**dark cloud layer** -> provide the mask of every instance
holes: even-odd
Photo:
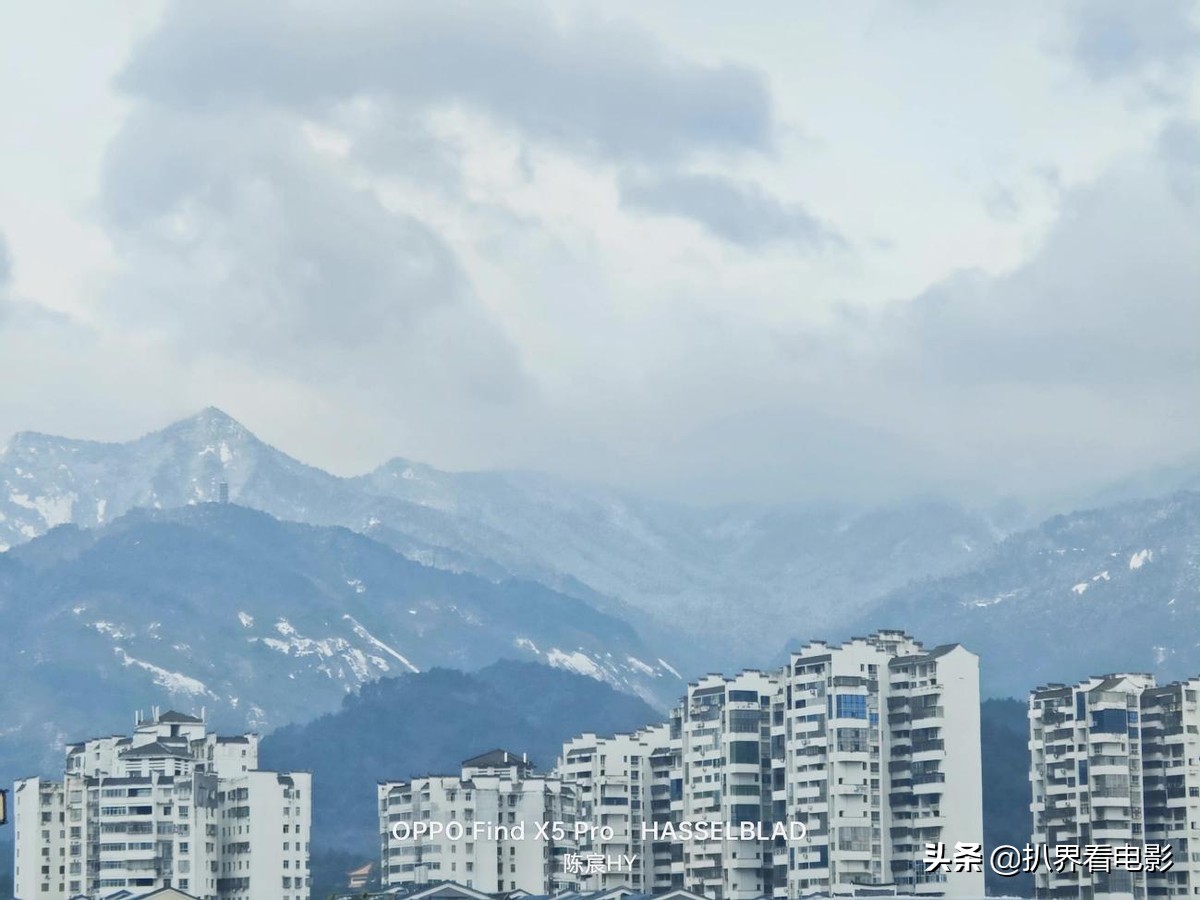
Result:
[[[1156,147],[1109,166],[1090,183],[1062,190],[1057,221],[1027,259],[1006,273],[961,272],[882,309],[847,298],[839,314],[822,320],[830,287],[839,269],[870,284],[868,253],[815,255],[850,243],[770,180],[747,180],[744,156],[777,149],[769,85],[752,67],[681,59],[640,31],[534,4],[242,2],[170,3],[159,26],[140,44],[118,81],[133,109],[107,152],[100,211],[120,264],[95,318],[116,331],[144,330],[200,370],[272,381],[270,397],[313,396],[375,429],[373,445],[451,465],[523,465],[618,480],[707,500],[828,495],[869,499],[966,484],[1035,489],[1134,467],[1200,442],[1194,419],[1180,415],[1197,397],[1200,263],[1200,133],[1190,120],[1169,124]],[[1102,2],[1077,10],[1072,53],[1091,80],[1161,81],[1156,72],[1186,70],[1192,33],[1178,3],[1153,4],[1145,23],[1134,8]],[[686,220],[740,249],[734,266],[719,270],[707,241],[688,247],[614,257],[639,236],[640,215]],[[597,221],[539,210],[576,202],[571,178],[581,179],[578,203],[597,201]],[[774,276],[796,282],[771,286],[779,310],[748,294]],[[539,175],[570,196],[528,200]],[[478,147],[499,135],[517,145],[493,154]],[[45,322],[43,345],[60,342],[56,323]],[[711,279],[680,277],[693,259]],[[692,230],[662,228],[682,245]],[[507,167],[488,189],[491,164]]]
[[[1200,206],[1176,188],[1180,185],[1200,186],[1200,170],[1173,170],[1158,159],[1115,168],[1094,184],[1069,195],[1060,220],[1039,251],[1025,266],[1000,277],[966,274],[955,277],[896,310],[882,326],[892,345],[904,348],[908,367],[933,382],[1064,385],[1101,390],[1199,388],[1200,358]]]
[[[1078,5],[1073,21],[1072,53],[1088,75],[1100,82],[1128,75],[1141,75],[1154,68],[1176,71],[1193,63],[1200,52],[1200,29],[1195,20],[1196,5],[1188,0],[1144,0],[1135,4],[1121,0],[1089,0]]]
[[[376,391],[415,379],[429,395],[450,402],[483,392],[493,399],[516,396],[524,389],[518,354],[478,303],[452,251],[434,231],[411,215],[385,209],[371,193],[354,188],[308,147],[294,122],[280,116],[187,114],[147,107],[131,117],[110,150],[102,195],[111,231],[128,264],[110,293],[110,304],[132,323],[155,326],[171,334],[185,352],[214,353],[315,382],[354,383]]]
[[[758,247],[778,241],[789,242],[808,249],[845,244],[838,235],[798,205],[785,204],[755,183],[710,174],[666,174],[657,176],[627,177],[621,183],[621,201],[630,207],[652,213],[679,217],[695,221],[718,238],[747,247]]]
[[[672,58],[644,32],[597,19],[559,25],[550,10],[539,5],[499,2],[480,5],[459,0],[383,3],[355,0],[345,3],[216,0],[200,4],[172,3],[162,24],[139,48],[118,82],[125,91],[177,109],[225,109],[252,104],[300,109],[311,115],[355,97],[383,98],[404,110],[463,104],[534,137],[610,158],[658,161],[686,157],[698,149],[730,150],[765,149],[772,138],[770,99],[762,77],[750,68],[733,65],[710,66]]]

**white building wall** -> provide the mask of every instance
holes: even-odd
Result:
[[[14,896],[19,900],[64,900],[68,895],[64,795],[62,783],[34,777],[16,781],[10,798],[14,828]]]
[[[281,900],[306,900],[310,886],[309,855],[311,820],[311,776],[305,772],[283,775],[272,772],[251,771],[220,782],[219,804],[216,816],[222,848],[217,889],[221,897],[231,900],[248,900],[263,896],[277,897]]]
[[[575,790],[558,778],[536,775],[523,763],[492,768],[464,767],[460,776],[439,776],[380,783],[377,792],[380,834],[381,876],[384,887],[424,885],[449,879],[487,893],[524,889],[537,895],[578,888],[578,879],[564,871],[563,855],[577,848],[569,832],[562,840],[538,837],[538,825],[559,821],[573,827],[575,816]],[[393,826],[432,822],[461,824],[465,834],[456,840],[446,833],[397,837]]]
[[[21,890],[27,890],[27,858],[61,857],[63,893],[38,892],[30,896],[103,897],[121,890],[142,893],[171,886],[208,900],[250,896],[221,881],[233,870],[260,874],[259,883],[272,885],[269,896],[290,900],[308,900],[308,832],[310,821],[310,775],[299,773],[289,776],[241,769],[248,763],[257,767],[257,737],[223,738],[205,734],[204,723],[191,717],[168,714],[138,723],[132,736],[99,738],[70,745],[66,751],[64,781],[57,789],[61,806],[61,824],[48,835],[25,816],[17,834],[16,859],[21,862]],[[222,818],[224,797],[241,787],[248,792],[239,802],[249,810],[243,825],[246,841],[234,841],[228,833],[233,821]],[[282,853],[281,822],[300,833],[289,854]],[[299,795],[286,797],[280,786],[284,778],[299,785]],[[236,786],[205,768],[238,774]],[[234,844],[244,844],[234,858],[225,855]],[[282,890],[284,875],[293,877],[291,890]],[[205,749],[210,747],[217,749],[211,759]]]
[[[1066,869],[1061,873],[1040,870],[1035,876],[1036,894],[1084,900],[1125,900],[1200,894],[1200,709],[1200,678],[1157,687],[1153,676],[1142,673],[1122,673],[1091,678],[1074,685],[1050,685],[1032,692],[1029,702],[1033,841],[1051,846],[1066,844],[1135,845],[1169,843],[1174,861],[1169,871],[1161,873],[1126,872],[1096,873]]]
[[[1143,790],[1145,810],[1145,841],[1172,846],[1173,865],[1169,871],[1147,874],[1147,894],[1152,897],[1179,897],[1200,895],[1200,708],[1200,677],[1144,691],[1141,698],[1141,718],[1143,753]]]
[[[891,697],[905,699],[910,721],[889,728],[888,745],[899,748],[907,729],[910,787],[908,805],[890,804],[885,817],[885,835],[892,833],[890,858],[894,879],[904,890],[917,894],[964,898],[982,897],[984,889],[984,873],[952,871],[926,875],[923,859],[925,843],[942,843],[952,851],[957,843],[983,844],[979,672],[978,657],[956,644],[925,653],[894,657],[889,664]],[[894,782],[891,786],[892,794],[902,793]]]
[[[782,721],[775,724],[776,754],[782,754],[783,774],[776,777],[776,799],[783,804],[785,821],[802,823],[808,831],[802,840],[789,839],[775,851],[775,895],[788,898],[852,888],[853,884],[890,882],[889,847],[883,839],[888,798],[886,725],[883,720],[887,705],[887,666],[891,648],[862,638],[837,646],[816,642],[793,654],[785,678]]]
[[[633,858],[633,863],[626,868],[617,867],[579,878],[582,891],[604,890],[627,886],[639,892],[651,889],[654,883],[653,842],[641,826],[650,819],[654,780],[651,760],[656,751],[662,751],[669,744],[668,727],[660,727],[602,738],[594,734],[581,735],[565,744],[554,774],[575,787],[578,818],[592,826],[612,828],[612,838],[601,839],[601,831],[580,836],[577,849],[580,854],[599,853],[610,859]],[[660,793],[669,805],[669,782],[660,786]]]
[[[770,715],[779,680],[775,674],[747,671],[730,678],[714,674],[689,685],[681,714],[682,824],[759,822],[771,817],[770,765]],[[683,843],[683,887],[719,900],[761,897],[768,888],[771,866],[769,842],[760,839],[744,840],[724,834],[719,839],[689,840]]]
[[[1144,838],[1144,806],[1141,795],[1142,771],[1140,729],[1141,694],[1155,685],[1152,675],[1121,674],[1092,678],[1071,687],[1055,685],[1032,692],[1029,706],[1033,828],[1034,840],[1049,846],[1068,844],[1141,844]],[[1037,895],[1122,900],[1146,897],[1144,873],[1090,873],[1085,869],[1056,873],[1043,866],[1034,874]]]

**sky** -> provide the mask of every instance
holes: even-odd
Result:
[[[743,5],[692,0],[531,3],[121,0],[107,3],[11,4],[0,16],[0,435],[29,430],[124,441],[214,404],[289,454],[340,474],[359,474],[398,454],[448,469],[529,468],[700,501],[894,498],[928,492],[979,499],[1060,493],[1172,462],[1200,450],[1200,4],[1168,1],[965,4],[939,0]]]

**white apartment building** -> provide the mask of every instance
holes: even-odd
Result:
[[[610,736],[583,734],[565,743],[552,776],[537,776],[523,759],[499,749],[464,763],[461,774],[380,783],[378,791],[383,879],[385,888],[451,881],[488,893],[628,890],[651,894],[683,889],[716,900],[811,897],[889,891],[925,897],[983,898],[983,859],[977,871],[926,871],[926,843],[983,845],[978,657],[957,644],[926,649],[903,632],[883,631],[839,645],[813,643],[792,654],[787,667],[777,671],[746,671],[731,677],[713,674],[691,683],[666,725]],[[605,871],[568,871],[566,855],[603,857]],[[538,823],[574,823],[576,817],[588,831],[538,836]],[[523,839],[484,826],[497,826],[525,825]],[[612,864],[622,858],[637,860],[627,867]]]
[[[713,674],[690,684],[679,711],[682,806],[681,823],[769,823],[772,805],[770,740],[772,707],[779,685],[778,675],[747,670],[731,678]],[[747,900],[769,894],[772,871],[770,843],[758,837],[747,840],[724,831],[719,838],[683,841],[683,887],[716,900]]]
[[[564,855],[575,851],[574,830],[576,804],[574,788],[557,777],[536,774],[527,759],[503,750],[495,750],[465,761],[458,776],[434,776],[378,784],[382,887],[416,886],[449,880],[490,894],[521,889],[538,895],[578,889],[578,878],[565,870]],[[539,835],[539,826],[561,822],[566,833],[558,837],[551,831]],[[421,829],[434,823],[440,827],[426,833]]]
[[[925,873],[925,844],[944,844],[952,851],[957,843],[983,844],[979,658],[958,644],[944,645],[925,651],[909,640],[901,653],[897,647],[888,664],[888,726],[884,736],[889,762],[887,780],[890,799],[884,811],[892,877],[901,893],[963,898],[984,896],[983,868],[976,872]],[[907,707],[908,721],[902,717]]]
[[[204,719],[171,711],[138,722],[133,735],[93,739],[68,746],[63,782],[50,782],[35,778],[18,781],[13,790],[19,800],[15,854],[15,896],[21,900],[86,896],[98,900],[120,892],[143,893],[170,886],[208,900],[230,900],[268,895],[286,900],[307,900],[311,781],[307,773],[282,774],[258,771],[258,736],[224,737],[206,733]]]
[[[1107,874],[1069,866],[1059,873],[1044,865],[1035,875],[1037,896],[1086,900],[1127,900],[1200,894],[1200,678],[1158,687],[1152,674],[1122,673],[1093,677],[1072,686],[1052,684],[1032,692],[1029,703],[1033,830],[1033,842],[1052,846],[1170,844],[1174,863],[1167,872],[1143,872],[1115,868]]]
[[[591,787],[591,805],[580,802],[580,818],[598,822],[612,807],[597,808],[594,802],[601,747],[606,748],[603,772],[632,785],[633,778],[609,759],[632,757],[635,738],[650,747],[650,785],[650,805],[640,805],[643,825],[759,822],[764,836],[746,841],[726,833],[716,840],[651,840],[641,882],[651,893],[681,888],[719,900],[744,900],[765,895],[781,898],[851,894],[857,890],[894,886],[900,894],[971,899],[984,896],[983,872],[925,872],[925,843],[982,843],[982,778],[980,750],[978,657],[956,644],[927,649],[902,632],[886,631],[835,646],[816,642],[792,654],[787,668],[777,672],[744,672],[731,678],[713,674],[694,682],[671,716],[665,740],[661,729],[600,739],[588,734],[566,743],[557,773]],[[602,884],[617,884],[620,873],[612,873]]]
[[[28,778],[14,784],[11,815],[14,826],[14,896],[18,898],[67,898],[67,871],[65,805],[62,783],[39,778]]]
[[[954,897],[983,897],[983,872],[924,872],[925,843],[982,843],[982,769],[980,755],[978,657],[956,644],[927,650],[905,633],[884,631],[837,646],[815,642],[792,654],[773,716],[774,795],[776,820],[804,823],[808,832],[802,840],[775,841],[773,891],[780,898],[850,892],[860,886],[892,884],[903,894]]]
[[[554,774],[574,787],[577,818],[605,829],[578,836],[577,851],[581,854],[600,854],[619,863],[603,871],[580,875],[579,881],[582,892],[604,890],[627,886],[638,892],[651,892],[654,884],[654,859],[652,835],[646,835],[640,825],[650,816],[651,793],[654,783],[653,756],[669,746],[669,727],[664,725],[604,738],[588,732],[565,743]],[[629,860],[628,865],[621,865],[620,860]]]
[[[680,824],[683,814],[683,786],[681,753],[682,709],[677,709],[673,713],[664,735],[662,728],[643,730],[647,734],[654,733],[656,746],[650,753],[650,807],[643,806],[644,820],[649,826],[665,831],[665,826]],[[665,836],[657,837],[651,835],[648,851],[650,855],[646,870],[647,883],[651,893],[658,894],[681,889],[684,881],[684,859],[682,843]]]
[[[1170,844],[1174,863],[1168,872],[1147,872],[1147,892],[1150,897],[1200,896],[1200,705],[1200,677],[1146,690],[1141,697],[1142,774],[1144,835],[1147,843]]]

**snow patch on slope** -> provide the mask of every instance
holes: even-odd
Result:
[[[119,640],[133,636],[131,632],[126,631],[110,622],[104,621],[97,621],[91,626],[99,633],[108,635],[115,640]]]
[[[376,648],[388,654],[400,662],[412,672],[417,674],[420,670],[405,657],[390,646],[374,637],[370,632],[349,614],[344,614],[343,619],[350,622],[355,634]],[[385,663],[384,670],[388,669]]]
[[[14,490],[10,494],[10,500],[16,505],[37,512],[45,524],[46,529],[72,521],[73,507],[78,495],[72,493],[66,493],[55,496],[42,496],[31,498],[26,494]]]
[[[205,684],[198,680],[177,672],[173,672],[150,663],[131,657],[122,647],[113,647],[114,651],[120,659],[123,667],[135,666],[152,674],[155,683],[174,693],[196,696],[206,695],[217,699],[216,695],[209,691]]]
[[[547,661],[551,666],[575,672],[602,681],[607,681],[606,673],[599,667],[595,661],[582,652],[567,653],[556,648],[552,648],[547,655]]]
[[[646,675],[655,676],[658,674],[653,667],[640,660],[632,656],[628,656],[627,661],[632,668],[636,671]]]
[[[661,658],[658,658],[657,661],[660,665],[677,678],[682,679],[682,677],[679,672]]]

